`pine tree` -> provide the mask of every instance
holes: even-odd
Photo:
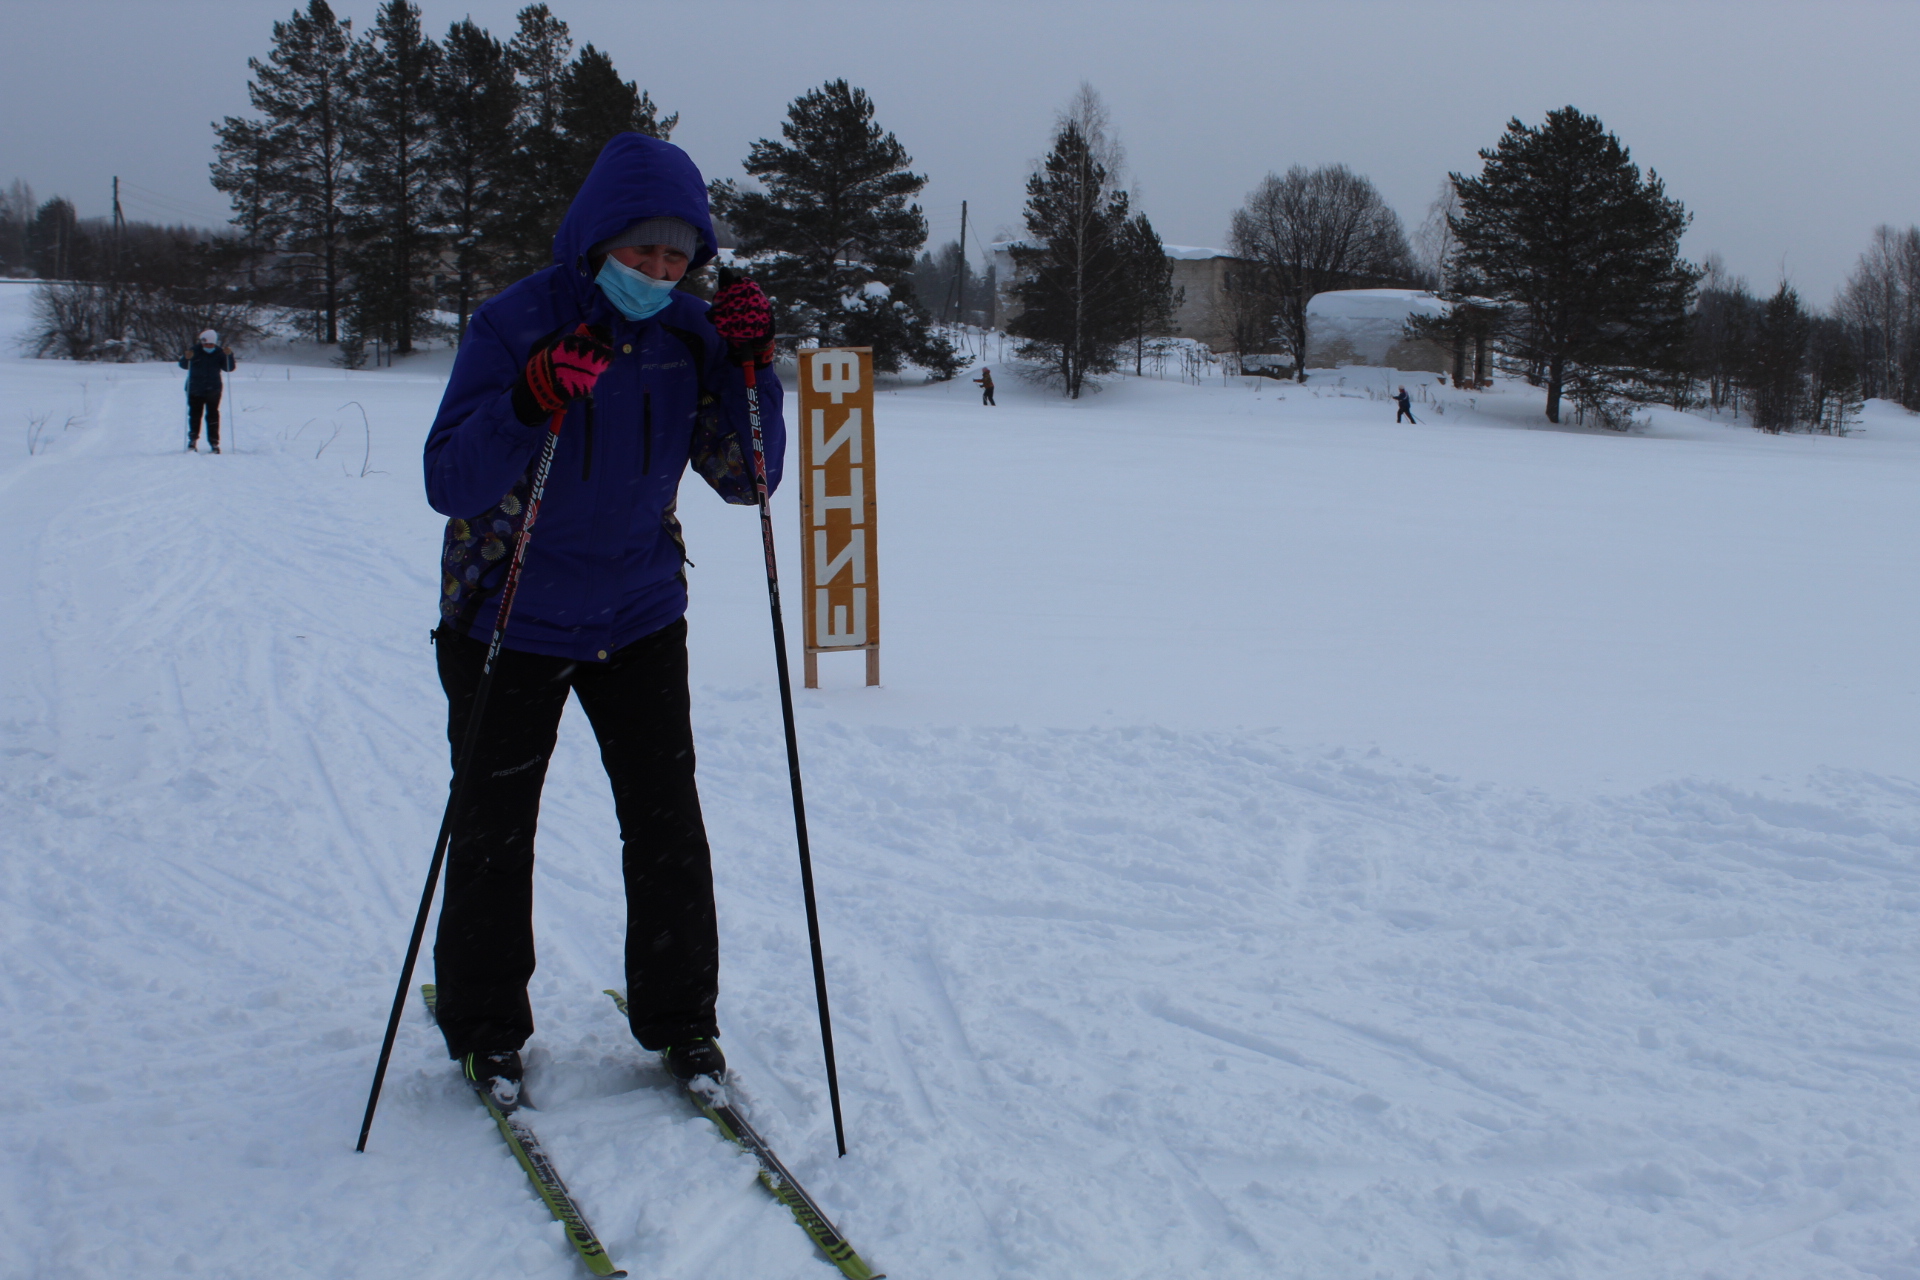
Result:
[[[1678,244],[1690,217],[1651,170],[1643,179],[1625,147],[1597,120],[1568,107],[1552,112],[1538,129],[1512,119],[1495,149],[1478,153],[1485,164],[1477,179],[1451,174],[1462,208],[1450,221],[1463,265],[1482,276],[1497,296],[1514,304],[1521,315],[1507,342],[1508,354],[1535,372],[1547,389],[1547,417],[1558,423],[1562,393],[1570,388],[1589,405],[1655,383],[1685,363],[1686,312],[1699,272],[1679,257]]]
[[[731,225],[739,240],[739,251],[755,258],[755,271],[772,296],[783,341],[814,339],[824,345],[872,345],[875,369],[895,372],[909,359],[949,378],[963,363],[945,339],[930,333],[927,314],[912,290],[910,275],[928,230],[920,207],[910,202],[927,180],[911,170],[911,158],[895,136],[874,123],[874,107],[865,92],[837,79],[792,101],[782,131],[785,143],[762,139],[754,144],[743,168],[765,185],[765,192],[742,192],[729,182],[714,182],[711,191],[715,211]]]
[[[337,342],[345,267],[345,205],[350,169],[345,145],[351,104],[351,23],[337,19],[325,0],[309,0],[308,7],[273,25],[274,46],[266,61],[250,59],[249,103],[264,118],[253,122],[231,116],[215,128],[219,138],[213,184],[235,198],[238,217],[250,223],[264,242],[277,242],[297,256],[301,301],[315,312],[317,336],[326,343]]]
[[[1815,429],[1834,435],[1844,435],[1863,405],[1861,360],[1847,324],[1836,316],[1816,316],[1812,320],[1808,367],[1810,376],[1808,421]]]
[[[514,126],[514,181],[509,187],[500,220],[506,275],[513,279],[551,264],[552,238],[578,184],[567,185],[568,149],[561,127],[563,84],[573,45],[567,23],[553,16],[545,2],[527,5],[517,14],[518,30],[508,43],[508,53],[520,91],[519,111]]]
[[[263,255],[273,247],[281,230],[273,199],[276,168],[272,133],[264,123],[229,117],[222,130],[213,168],[213,185],[228,194],[235,212],[231,222],[240,229],[248,290],[257,297],[260,291],[259,268]]]
[[[565,146],[565,166],[559,179],[567,203],[571,201],[607,142],[620,132],[638,132],[666,141],[680,118],[677,113],[662,119],[653,100],[632,81],[622,81],[610,57],[589,42],[566,68],[560,83],[559,130]]]
[[[480,299],[508,281],[498,274],[501,210],[514,179],[512,133],[520,96],[504,44],[466,18],[450,27],[444,42],[439,82],[435,92],[435,126],[433,168],[438,177],[434,192],[435,219],[451,250],[455,277],[452,301],[458,317],[458,336],[464,340],[469,315]]]
[[[356,50],[354,84],[357,94],[348,137],[354,168],[349,229],[355,284],[352,312],[358,335],[385,337],[399,354],[409,353],[432,305],[430,282],[439,242],[434,230],[435,158],[435,88],[440,72],[441,51],[422,29],[420,9],[407,0],[384,0],[371,30]]]
[[[64,197],[55,196],[39,206],[26,230],[26,249],[28,264],[39,278],[54,280],[88,279],[91,275],[91,248],[71,202]]]
[[[1409,315],[1403,329],[1405,338],[1432,342],[1450,353],[1450,376],[1456,388],[1481,387],[1490,381],[1493,346],[1512,319],[1511,308],[1485,297],[1487,284],[1459,262],[1450,245],[1442,245],[1437,252],[1433,249],[1436,224],[1443,225],[1449,205],[1436,199],[1437,216],[1431,213],[1424,236],[1428,244],[1428,265],[1421,270],[1439,272],[1438,296],[1449,305],[1441,315]]]
[[[24,274],[26,259],[26,237],[33,210],[31,192],[20,179],[15,179],[12,190],[0,196],[0,275],[14,276]],[[11,198],[17,193],[25,193],[24,201]]]
[[[31,187],[16,177],[5,192],[0,194],[0,273],[15,275],[26,268],[28,229],[32,221],[36,206]]]
[[[1068,118],[1059,123],[1049,154],[1028,181],[1025,223],[1029,238],[1011,250],[1018,277],[1009,291],[1023,309],[1008,325],[1008,332],[1024,340],[1020,354],[1051,366],[1068,397],[1078,399],[1089,375],[1114,368],[1119,346],[1131,337],[1130,262],[1127,248],[1129,212],[1127,193],[1114,188],[1107,165],[1099,157],[1098,138],[1090,138],[1079,120]]]
[[[1173,263],[1167,256],[1162,241],[1143,212],[1129,218],[1122,230],[1121,251],[1126,261],[1126,312],[1134,349],[1135,375],[1142,374],[1145,342],[1149,335],[1170,333],[1174,327],[1174,319],[1184,298],[1184,290],[1173,286]]]
[[[1774,295],[1761,307],[1754,330],[1744,377],[1752,397],[1753,425],[1772,434],[1791,429],[1808,418],[1807,363],[1812,323],[1795,290],[1783,281]]]

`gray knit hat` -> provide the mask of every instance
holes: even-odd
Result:
[[[615,236],[595,244],[590,251],[590,255],[601,256],[621,247],[648,245],[660,245],[680,251],[690,259],[696,256],[702,246],[699,234],[688,222],[672,217],[656,217],[636,221]]]

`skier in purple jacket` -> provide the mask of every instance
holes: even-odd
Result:
[[[626,971],[632,1032],[682,1079],[724,1071],[715,1014],[719,969],[710,858],[695,782],[687,680],[685,551],[675,511],[679,481],[690,463],[728,503],[754,504],[743,363],[769,364],[772,330],[723,339],[702,300],[673,286],[717,254],[704,181],[687,154],[667,142],[627,132],[606,145],[554,236],[554,264],[506,289],[476,311],[424,449],[428,501],[449,519],[443,543],[438,668],[449,702],[448,741],[459,750],[538,453],[554,414],[564,414],[556,452],[474,751],[472,799],[454,818],[434,957],[440,1022],[450,1054],[505,1107],[517,1101],[521,1047],[534,1028],[526,987],[535,966],[531,916],[534,833],[545,772],[569,693],[578,697],[598,739],[620,820],[627,905]],[[770,366],[757,372],[769,485],[778,485],[785,442],[781,386]],[[713,314],[767,316],[766,298],[750,279],[724,285]]]

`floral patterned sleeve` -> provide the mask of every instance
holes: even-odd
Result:
[[[719,397],[703,390],[696,414],[690,450],[690,464],[727,503],[753,506],[757,501],[750,467],[743,455],[738,434],[723,421]]]
[[[441,611],[443,620],[461,635],[469,632],[483,604],[501,585],[516,529],[532,482],[528,475],[488,511],[472,519],[450,518],[443,539]]]

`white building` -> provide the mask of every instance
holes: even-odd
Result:
[[[1405,338],[1404,326],[1411,315],[1446,315],[1449,305],[1429,292],[1402,288],[1373,288],[1323,292],[1311,299],[1307,308],[1309,332],[1308,366],[1326,368],[1358,364],[1444,372],[1447,355],[1436,343]],[[1165,244],[1164,248],[1173,268],[1173,286],[1183,292],[1171,335],[1200,341],[1219,353],[1233,349],[1227,296],[1228,273],[1247,263],[1222,249]],[[1003,326],[1022,310],[1008,291],[1017,274],[1011,251],[1027,242],[1017,240],[993,243],[990,247],[1000,289],[997,314]]]
[[[1176,336],[1192,338],[1220,351],[1230,347],[1224,302],[1225,274],[1239,261],[1224,250],[1191,246],[1163,245],[1164,250],[1173,267],[1172,286],[1184,294],[1170,334],[1153,336]],[[1027,242],[1016,240],[993,243],[989,248],[999,284],[996,315],[1002,327],[1020,313],[1019,301],[1010,296],[1009,287],[1017,277],[1011,251]]]
[[[1322,292],[1308,302],[1308,368],[1332,368],[1347,365],[1370,365],[1444,372],[1447,367],[1446,352],[1437,344],[1423,340],[1409,340],[1405,335],[1405,325],[1412,316],[1444,316],[1450,305],[1430,292],[1409,289],[1373,288]]]

